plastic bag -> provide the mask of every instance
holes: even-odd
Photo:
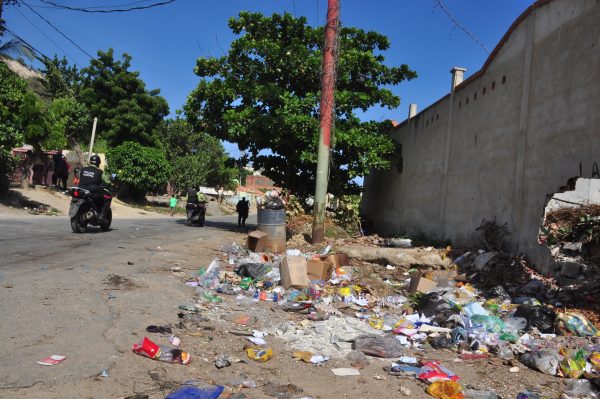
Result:
[[[474,314],[471,321],[475,327],[479,326],[484,328],[487,332],[498,333],[504,331],[506,327],[503,321],[499,317],[491,315],[486,316]]]
[[[473,302],[468,304],[463,307],[463,311],[467,317],[471,318],[472,316],[477,315],[481,315],[485,316],[489,315],[489,312],[484,309],[479,302]]]
[[[437,362],[433,361],[429,361],[423,363],[418,376],[419,379],[431,382],[443,380],[458,381],[459,377],[455,373],[444,367]]]
[[[260,362],[265,362],[271,359],[273,355],[273,350],[270,348],[263,349],[261,348],[252,347],[247,349],[246,350],[247,356],[251,359]]]
[[[442,321],[446,320],[449,316],[457,312],[453,308],[451,304],[444,298],[441,296],[445,293],[433,292],[423,296],[419,302],[419,311],[428,317],[434,316],[439,317]]]
[[[527,321],[527,329],[537,328],[542,333],[554,333],[554,324],[556,317],[555,311],[547,307],[538,305],[521,304],[515,313],[515,317],[524,317]]]
[[[166,396],[165,399],[216,399],[220,396],[224,389],[224,386],[219,386],[207,385],[201,384],[201,386],[193,386],[199,383],[191,382],[187,382],[175,391]]]
[[[583,379],[570,379],[566,381],[566,385],[564,393],[571,398],[597,398],[598,396],[592,387],[590,381]]]
[[[527,325],[527,320],[526,318],[518,317],[512,317],[514,318],[509,318],[504,321],[505,323],[506,329],[505,327],[505,332],[511,332],[516,334],[517,333],[526,329]]]
[[[199,283],[202,287],[207,288],[214,289],[218,286],[220,282],[219,277],[220,266],[218,260],[214,259],[204,273],[199,279]]]
[[[426,390],[427,393],[436,398],[441,399],[463,399],[462,387],[457,383],[453,381],[436,381],[431,384]]]
[[[560,369],[563,375],[563,376],[576,379],[581,377],[585,371],[586,365],[586,361],[587,353],[582,349],[574,351],[569,350],[565,348],[561,348],[559,352],[564,358],[560,364]]]
[[[559,364],[562,359],[561,355],[554,351],[543,349],[542,350],[534,351],[530,353],[526,353],[522,355],[520,359],[523,364],[529,367],[539,371],[545,374],[552,375],[556,375],[558,371]]]
[[[269,271],[269,266],[265,264],[261,263],[245,263],[240,265],[236,272],[239,276],[249,278],[256,280],[264,279],[263,278]]]
[[[586,318],[580,314],[572,312],[567,312],[560,314],[556,317],[556,332],[562,335],[576,335],[581,337],[590,336],[599,336],[598,331],[594,325]]]
[[[403,355],[403,348],[400,342],[395,338],[391,336],[362,335],[356,338],[354,342],[353,349],[358,350],[367,355],[376,357],[389,358],[399,357]]]

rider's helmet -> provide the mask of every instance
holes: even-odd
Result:
[[[101,160],[99,156],[96,154],[95,154],[91,156],[89,162],[90,164],[96,166],[97,168],[101,164]]]

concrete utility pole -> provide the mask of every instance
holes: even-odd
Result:
[[[331,138],[331,129],[333,125],[334,95],[336,80],[336,69],[338,52],[339,0],[328,0],[327,19],[325,30],[325,44],[323,57],[320,108],[320,134],[314,206],[314,217],[312,233],[312,244],[324,242],[324,229],[327,191],[329,174],[330,144]]]
[[[94,117],[90,145],[89,150],[88,161],[88,163],[92,155],[93,146],[95,138],[96,129],[97,123],[97,117]]]

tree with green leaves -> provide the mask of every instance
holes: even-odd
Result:
[[[107,157],[107,173],[115,173],[117,176],[117,180],[120,185],[119,196],[139,200],[143,200],[147,191],[152,190],[156,190],[167,183],[171,174],[171,167],[166,158],[164,151],[158,148],[145,147],[136,142],[126,142],[118,146],[108,150]]]
[[[131,63],[131,56],[124,53],[121,60],[115,60],[113,50],[109,48],[107,52],[98,51],[98,57],[92,60],[89,66],[82,70],[83,78],[81,96],[83,102],[89,110],[91,115],[98,118],[98,135],[107,140],[109,146],[115,147],[127,141],[137,142],[144,146],[159,146],[159,141],[155,130],[160,124],[162,120],[169,112],[168,104],[164,98],[159,96],[160,90],[147,90],[144,81],[139,78],[139,72],[129,70]]]
[[[4,63],[0,62],[0,192],[5,192],[8,188],[8,177],[12,172],[15,165],[15,160],[12,154],[12,149],[23,145],[23,136],[21,132],[18,117],[19,110],[23,102],[24,97],[27,92],[27,83],[11,71],[8,68]]]
[[[42,83],[48,94],[51,98],[66,97],[80,98],[80,94],[83,79],[83,75],[76,65],[70,65],[65,56],[61,60],[55,55],[53,59],[43,59],[44,68],[42,72],[44,76]]]
[[[227,54],[221,57],[204,57],[197,60],[195,72],[202,80],[190,95],[184,110],[193,126],[220,139],[236,143],[241,150],[249,152],[255,168],[260,169],[277,184],[301,195],[314,193],[319,124],[320,74],[324,28],[308,27],[306,17],[296,18],[289,14],[266,16],[259,13],[241,12],[238,17],[229,20],[229,27],[239,37],[233,41]],[[395,109],[401,100],[388,88],[417,76],[406,64],[396,67],[385,66],[383,52],[389,48],[390,42],[384,35],[352,27],[341,27],[339,33],[339,56],[335,108],[335,128],[332,140],[329,191],[335,194],[358,192],[360,188],[352,181],[358,176],[363,176],[373,169],[388,169],[397,151],[395,143],[386,133],[390,122],[361,121],[356,112],[379,106]]]
[[[234,182],[237,172],[225,151],[223,146],[219,140],[202,132],[196,131],[186,120],[179,118],[165,120],[159,132],[167,157],[173,166],[171,181],[173,188],[177,191],[190,187],[205,186],[217,188],[222,186],[228,189],[234,188]]]

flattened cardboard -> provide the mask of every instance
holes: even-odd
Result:
[[[333,269],[333,263],[329,261],[315,260],[307,260],[307,273],[310,280],[323,280],[327,281],[331,278],[331,274]]]
[[[265,249],[269,240],[269,234],[261,231],[256,230],[249,233],[247,239],[247,249],[254,252],[263,252]]]
[[[421,276],[415,276],[417,277],[412,277],[410,282],[408,291],[409,293],[420,292],[425,294],[431,292],[438,285],[433,281]]]
[[[296,256],[287,256],[283,258],[280,266],[281,282],[284,288],[287,289],[291,287],[296,288],[307,288],[309,285],[309,279],[307,275],[307,262],[305,258]]]

